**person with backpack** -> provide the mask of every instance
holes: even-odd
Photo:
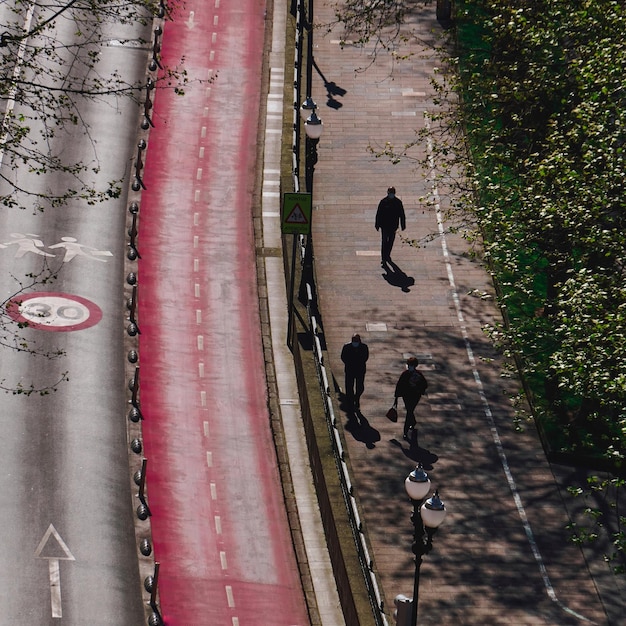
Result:
[[[403,438],[412,443],[417,443],[417,437],[416,420],[414,411],[422,396],[426,391],[428,384],[423,374],[417,369],[418,363],[418,359],[414,357],[410,357],[407,361],[407,369],[402,373],[397,382],[394,395],[395,397],[394,406],[396,408],[399,396],[403,399],[406,411]]]

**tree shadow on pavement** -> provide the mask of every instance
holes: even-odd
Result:
[[[401,270],[401,268],[392,261],[387,261],[382,265],[385,272],[382,276],[390,285],[398,287],[404,292],[410,292],[409,288],[415,284],[415,279],[409,276]]]

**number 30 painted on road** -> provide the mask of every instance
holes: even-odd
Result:
[[[44,330],[62,332],[81,330],[95,325],[102,319],[102,311],[97,305],[86,299],[76,295],[58,292],[40,292],[20,295],[13,298],[6,305],[7,313],[15,320],[21,323],[26,323],[29,327]]]

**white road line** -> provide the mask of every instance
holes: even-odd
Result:
[[[197,348],[200,352],[201,351],[204,349],[204,340],[203,335],[198,335],[197,338]]]
[[[223,534],[222,533],[221,518],[220,516],[216,516],[214,517],[216,532],[219,535]]]
[[[194,290],[195,296],[196,298],[200,297],[200,286],[197,282],[194,286]]]
[[[201,405],[202,407],[206,407],[207,405],[207,396],[206,391],[202,390],[200,394],[201,401]]]
[[[199,152],[199,158],[202,159],[204,158],[205,153],[205,149],[204,147],[200,147]]]
[[[199,376],[200,378],[204,378],[205,374],[205,369],[204,364],[203,362],[199,362],[198,367]]]
[[[196,312],[196,322],[197,324],[201,324],[202,322],[202,311],[199,309],[197,309]]]
[[[203,423],[203,432],[205,437],[208,438],[209,436],[209,422],[205,420]]]
[[[217,491],[216,484],[214,483],[210,483],[210,487],[211,499],[215,501],[216,499],[217,501]]]
[[[208,467],[212,467],[213,466],[212,453],[213,452],[207,451],[206,456],[207,461],[207,465]]]
[[[197,169],[196,178],[199,182],[202,178],[203,171],[202,168],[199,168]]]
[[[196,234],[193,238],[193,247],[197,249],[199,245],[199,238]]]
[[[198,226],[199,224],[199,214],[198,212],[194,212],[193,223],[194,221],[194,226]],[[198,191],[197,193],[199,193]]]
[[[195,190],[194,197],[194,201],[197,202],[199,201],[201,196],[199,195],[201,194],[200,190]]]
[[[235,607],[235,603],[232,588],[229,584],[225,588],[229,607],[233,608]]]
[[[203,126],[201,129],[201,138],[206,138],[206,130],[207,132],[206,126]]]
[[[199,260],[198,258],[194,258],[194,272],[198,272],[199,270]]]
[[[61,590],[59,561],[56,559],[49,559],[49,576],[51,596],[51,610],[53,618],[62,618]]]
[[[222,570],[224,570],[228,569],[226,554],[224,551],[220,551],[220,559]],[[228,586],[227,589],[229,588]]]

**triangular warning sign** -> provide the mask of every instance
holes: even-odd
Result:
[[[292,210],[286,218],[285,221],[286,224],[307,224],[308,221],[300,205],[296,203]]]

